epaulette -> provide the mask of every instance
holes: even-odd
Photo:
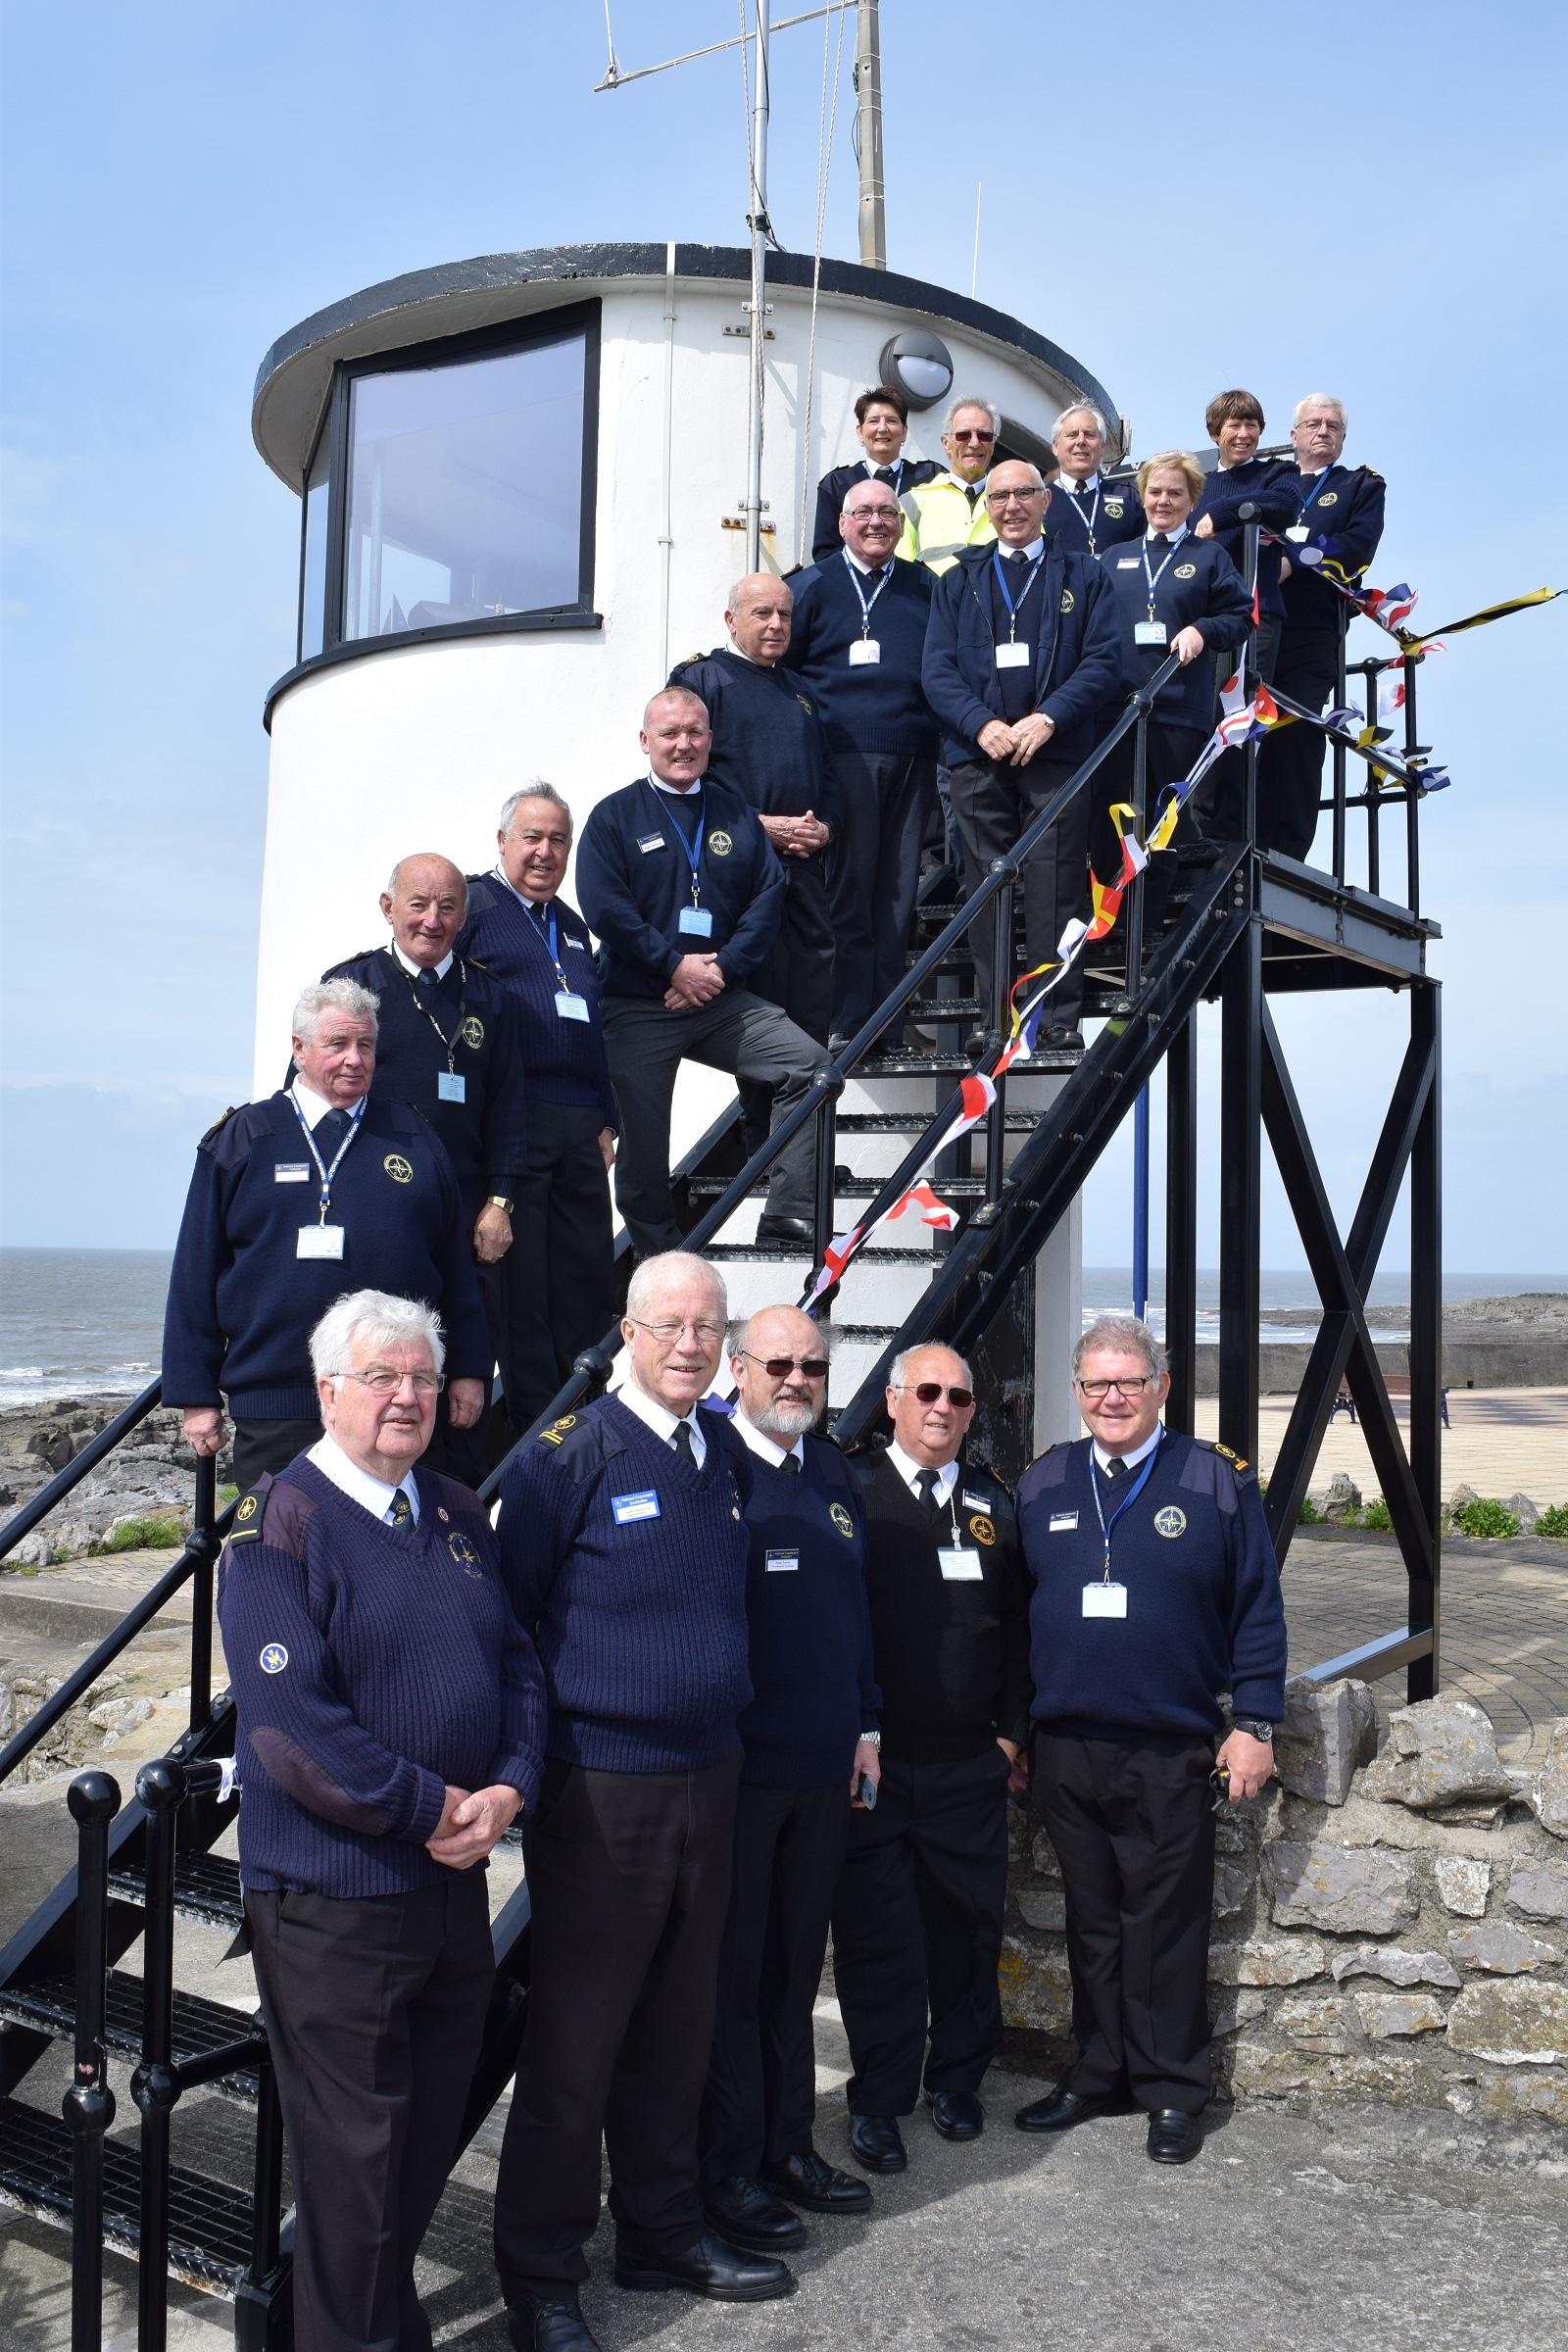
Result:
[[[465,962],[467,968],[478,972],[488,978],[493,976],[491,969],[488,965],[470,955],[465,957]]]
[[[535,1444],[559,1447],[564,1443],[567,1433],[577,1425],[578,1416],[574,1413],[568,1413],[554,1422],[537,1437]]]
[[[219,1135],[226,1124],[236,1113],[238,1106],[230,1105],[224,1111],[201,1138],[198,1148],[203,1148],[212,1143]]]
[[[1386,479],[1377,470],[1366,465],[1362,465],[1356,469],[1360,472],[1375,480],[1382,481]]]
[[[1195,1439],[1194,1443],[1207,1450],[1216,1453],[1231,1463],[1238,1476],[1249,1471],[1251,1466],[1247,1460],[1237,1455],[1233,1450],[1218,1441]]]
[[[270,1477],[266,1477],[240,1498],[235,1507],[234,1519],[227,1541],[231,1544],[250,1540],[260,1540],[263,1536],[266,1514],[271,1487]]]

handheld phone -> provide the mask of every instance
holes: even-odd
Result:
[[[857,1793],[861,1804],[868,1810],[875,1810],[878,1794],[877,1785],[863,1772],[859,1780]]]

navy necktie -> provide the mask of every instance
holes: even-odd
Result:
[[[390,1506],[390,1523],[394,1529],[401,1531],[406,1530],[415,1524],[412,1506],[406,1491],[400,1487],[395,1491]]]
[[[929,1467],[922,1467],[917,1473],[916,1484],[921,1501],[927,1510],[934,1514],[938,1507],[936,1491],[939,1481],[939,1472]]]
[[[683,1456],[692,1467],[697,1467],[691,1426],[688,1420],[682,1419],[677,1422],[670,1441],[673,1449]]]
[[[432,994],[439,985],[438,973],[432,968],[422,967],[416,972],[416,985],[424,994]]]
[[[330,1108],[318,1120],[315,1131],[318,1150],[326,1161],[330,1162],[353,1123],[350,1113],[338,1108]]]

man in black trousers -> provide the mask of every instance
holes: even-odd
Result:
[[[897,2119],[912,2112],[923,2090],[938,2133],[954,2141],[973,2140],[984,2128],[978,2086],[1002,2039],[998,1976],[1006,1883],[1006,1791],[1029,1721],[1028,1590],[1009,1494],[999,1480],[958,1460],[975,1408],[971,1373],[961,1356],[933,1345],[896,1358],[886,1398],[895,1438],[886,1450],[856,1458],[868,1529],[872,1647],[881,1694],[882,1773],[875,1811],[855,1813],[832,1917],[835,1980],[855,2070],[848,2085],[852,2149],[858,2162],[874,2173],[902,2172],[907,2160]]]
[[[991,470],[986,494],[998,544],[964,550],[937,584],[922,665],[926,696],[943,724],[949,786],[970,893],[981,886],[993,858],[1008,854],[1029,824],[1091,752],[1120,686],[1120,631],[1111,588],[1097,560],[1046,541],[1043,525],[1052,495],[1033,465],[1008,461]],[[1088,906],[1088,788],[1072,801],[1024,864],[1022,875],[1028,967],[1056,958],[1062,931]],[[1041,1042],[1049,1047],[1081,1050],[1082,970],[1075,965],[1054,993]],[[983,1042],[992,990],[991,926],[983,917],[971,939],[983,1015],[969,1050]]]
[[[811,1433],[825,1405],[829,1362],[821,1330],[794,1305],[757,1311],[732,1334],[729,1359],[738,1398],[730,1428],[747,1452],[751,1491],[745,1509],[749,1541],[747,1595],[753,1699],[739,1721],[744,1756],[735,1830],[734,1880],[719,1965],[718,2008],[702,2130],[705,2210],[711,2225],[734,2243],[775,2253],[804,2241],[805,2230],[792,2206],[828,2218],[865,2212],[872,2202],[866,2182],[832,2167],[814,2150],[814,2008],[823,1969],[832,1897],[862,1779],[874,1789],[879,1777],[879,1729],[864,1579],[865,1540],[858,1486],[836,1446]]]

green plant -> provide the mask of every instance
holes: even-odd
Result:
[[[1315,1504],[1309,1496],[1303,1498],[1299,1511],[1298,1524],[1303,1526],[1326,1524],[1325,1515]]]
[[[1517,1517],[1496,1498],[1478,1496],[1459,1514],[1457,1526],[1467,1536],[1488,1538],[1503,1538],[1516,1536],[1519,1531]]]
[[[139,1548],[166,1548],[177,1546],[184,1542],[184,1531],[177,1521],[165,1517],[155,1516],[125,1520],[92,1548],[99,1553],[115,1553]]]
[[[220,1509],[225,1508],[238,1498],[240,1490],[236,1486],[229,1484],[220,1485],[217,1491],[217,1501]]]
[[[1558,1504],[1547,1508],[1538,1517],[1535,1534],[1558,1538],[1568,1538],[1568,1504]]]
[[[1367,1503],[1360,1517],[1362,1525],[1370,1530],[1389,1532],[1392,1528],[1392,1517],[1386,1502],[1381,1495],[1374,1495]]]

